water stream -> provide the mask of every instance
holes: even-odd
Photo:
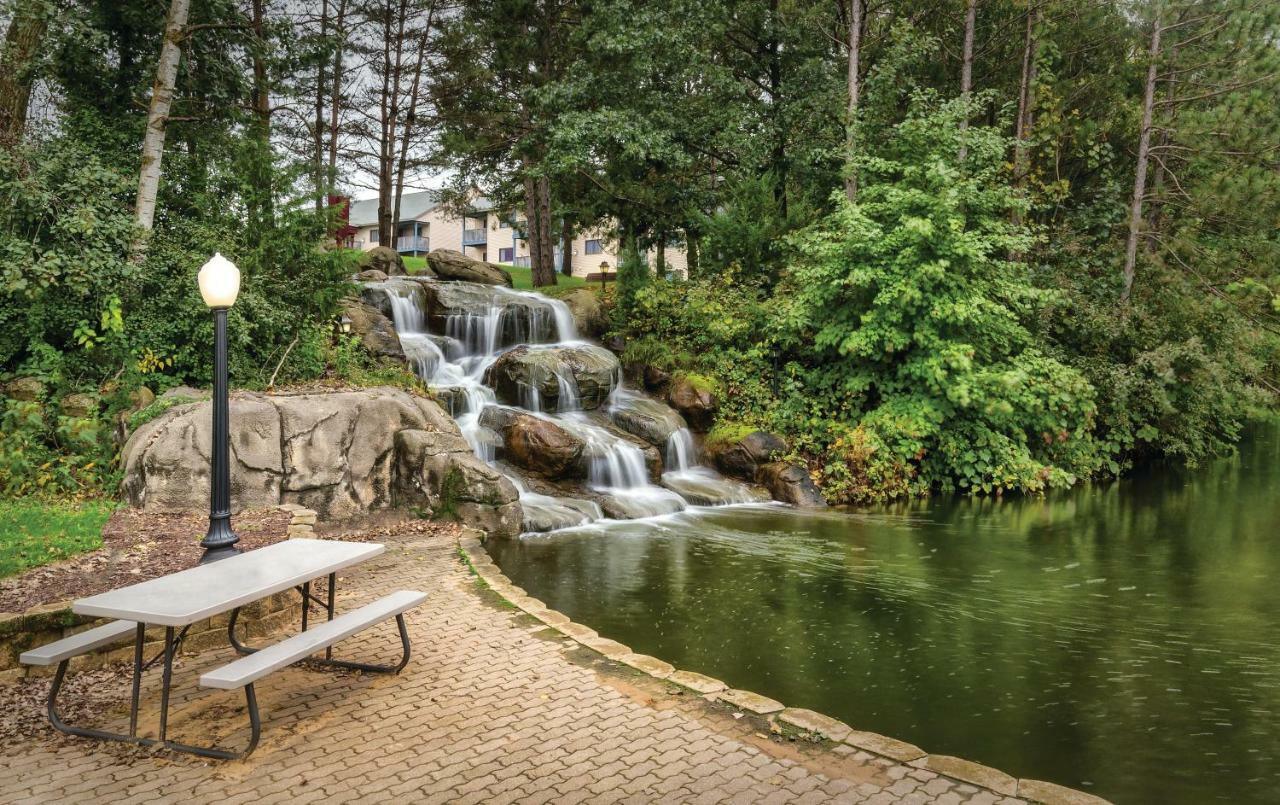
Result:
[[[777,506],[696,508],[638,522],[598,523],[495,545],[489,549],[506,574],[540,600],[609,637],[682,667],[942,753],[969,758],[1015,774],[1088,790],[1119,803],[1276,802],[1280,797],[1280,440],[1280,427],[1255,431],[1238,454],[1193,470],[1158,466],[1116,483],[1093,485],[1043,499],[945,499],[873,511],[808,513]]]

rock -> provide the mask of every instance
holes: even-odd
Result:
[[[466,389],[460,386],[434,386],[429,389],[437,401],[450,415],[455,417],[467,410],[467,396]]]
[[[539,348],[518,347],[503,354],[486,370],[485,383],[495,389],[498,400],[506,404],[521,405],[532,410],[536,407],[543,411],[553,411],[597,408],[606,400],[620,379],[619,365],[615,356],[600,347],[588,344]]]
[[[343,306],[343,313],[350,321],[351,333],[359,338],[364,349],[372,355],[402,361],[406,359],[405,354],[393,322],[376,308],[357,300],[352,299],[345,302]]]
[[[785,453],[787,449],[786,443],[779,436],[763,431],[756,430],[736,441],[708,446],[710,456],[718,468],[726,474],[754,482],[761,466],[774,460],[777,455]]]
[[[659,392],[666,388],[669,383],[671,378],[671,374],[665,370],[651,365],[646,365],[642,371],[642,378],[645,388],[651,392]]]
[[[717,679],[694,672],[682,670],[675,670],[667,680],[701,694],[707,694],[716,693],[727,689],[725,683]]]
[[[366,282],[378,282],[387,280],[388,276],[385,272],[377,269],[368,269],[358,272],[355,276],[355,281]]]
[[[425,309],[425,298],[422,284],[407,278],[396,278],[381,282],[372,282],[361,285],[360,301],[374,308],[390,321],[395,321],[394,306],[391,298],[396,297],[413,300],[419,309]],[[422,322],[418,322],[418,328],[422,329]]]
[[[827,504],[805,468],[801,466],[784,462],[773,462],[760,467],[757,480],[769,490],[774,499],[804,508],[825,508]]]
[[[560,297],[563,302],[567,305],[574,318],[578,333],[584,336],[598,338],[603,334],[607,326],[607,322],[598,293],[592,288],[580,288]]]
[[[853,730],[842,740],[848,745],[904,763],[914,761],[925,756],[927,754],[917,746],[875,733]]]
[[[606,516],[613,519],[636,519],[681,511],[685,508],[685,503],[679,496],[665,492],[659,495],[652,490],[641,492],[637,491],[633,493],[608,495],[601,500],[600,506]]]
[[[615,397],[609,408],[608,413],[616,425],[631,434],[659,448],[664,448],[672,434],[686,426],[684,419],[672,408],[660,402],[638,395],[619,392]]]
[[[153,391],[149,387],[141,386],[130,393],[129,398],[131,405],[130,407],[132,411],[139,411],[146,407],[155,401],[156,397]]]
[[[615,354],[621,354],[625,349],[625,338],[620,335],[611,335],[602,339],[603,346]]]
[[[696,468],[692,470],[665,473],[661,479],[661,485],[679,495],[691,505],[723,505],[736,503],[767,502],[770,498],[768,493],[761,489],[733,480],[720,477],[710,470],[703,468]]]
[[[1019,779],[1017,785],[1017,797],[1023,799],[1047,805],[1111,805],[1108,801],[1092,794],[1047,782],[1027,779]]]
[[[60,412],[64,416],[80,419],[96,416],[99,410],[99,399],[87,394],[77,393],[65,396],[60,402],[59,407]]]
[[[407,273],[402,258],[395,250],[385,246],[379,246],[363,253],[359,263],[361,270],[373,270],[381,272],[389,277],[402,276]]]
[[[590,501],[566,497],[555,497],[539,495],[523,495],[521,501],[524,517],[523,528],[524,532],[545,532],[575,526],[601,518],[603,514],[598,504]]]
[[[758,715],[766,715],[784,710],[784,705],[775,700],[750,691],[731,689],[714,694],[715,698],[725,702],[741,710]]]
[[[528,343],[544,343],[556,340],[555,312],[551,304],[534,296],[513,292],[503,287],[466,282],[425,281],[418,284],[425,295],[426,321],[432,331],[446,334],[460,346],[475,351],[488,351],[493,348]],[[498,311],[496,322],[492,316],[495,309]]]
[[[30,402],[37,401],[42,398],[45,392],[44,384],[35,378],[27,377],[21,377],[10,381],[3,386],[4,395],[15,400]]]
[[[812,733],[832,741],[841,742],[853,732],[847,724],[825,715],[811,710],[800,708],[787,708],[777,716],[778,720],[802,731]]]
[[[476,260],[454,250],[436,249],[427,254],[427,265],[442,279],[512,287],[513,282],[509,273],[501,266]]]
[[[680,413],[694,430],[704,432],[710,428],[718,405],[715,395],[709,387],[699,379],[686,375],[679,375],[672,378],[667,391],[667,402]]]
[[[166,400],[173,399],[196,401],[207,399],[211,396],[211,392],[184,385],[175,387],[171,388],[160,394],[158,399]]]
[[[403,430],[396,435],[396,466],[394,492],[396,505],[405,508],[428,508],[436,517],[452,517],[496,535],[511,536],[519,533],[523,517],[518,501],[519,493],[508,478],[476,457],[460,434],[413,430]]]
[[[554,422],[511,408],[489,406],[481,413],[479,424],[497,433],[503,446],[503,458],[518,466],[553,479],[582,478],[586,477],[587,467],[584,441]]]
[[[272,395],[234,394],[230,403],[232,505],[235,510],[292,503],[317,511],[323,521],[341,520],[394,505],[440,510],[441,502],[453,503],[454,514],[486,527],[519,529],[518,493],[505,477],[476,458],[455,424],[434,401],[397,389],[383,387],[356,391]],[[203,510],[209,501],[210,404],[199,402],[176,406],[137,430],[122,449],[123,491],[129,504],[148,509]]]

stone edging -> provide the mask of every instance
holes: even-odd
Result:
[[[287,503],[276,506],[278,510],[290,513],[291,520],[287,530],[287,538],[297,537],[302,538],[313,537],[318,515],[316,511],[293,503]]]
[[[1001,771],[956,757],[930,754],[913,745],[874,733],[856,730],[841,721],[807,709],[786,707],[783,703],[750,691],[730,689],[724,682],[698,673],[678,669],[661,659],[633,652],[630,647],[602,636],[589,627],[574,622],[563,613],[550,609],[507,578],[483,549],[484,532],[465,528],[458,539],[458,547],[471,568],[486,585],[510,604],[578,643],[608,658],[655,678],[690,690],[710,701],[719,701],[768,720],[771,724],[839,743],[910,766],[923,769],[1006,796],[1014,796],[1048,805],[1110,805],[1107,801],[1095,795],[1043,781],[1016,778]]]

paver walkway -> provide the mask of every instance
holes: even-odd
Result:
[[[394,589],[413,588],[429,591],[429,603],[409,616],[415,656],[399,677],[335,676],[332,672],[290,668],[259,684],[264,724],[262,745],[247,761],[222,763],[56,736],[0,747],[0,800],[7,802],[179,802],[258,803],[291,801],[444,802],[726,802],[1011,803],[1015,800],[845,747],[833,750],[768,736],[761,725],[604,660],[491,600],[460,561],[453,538],[412,536],[388,540],[388,552],[352,573],[339,588],[340,610]],[[195,672],[227,661],[231,651],[218,649],[185,659],[175,677],[175,718],[170,733],[182,740],[215,740],[240,747],[246,738],[240,694],[194,691]],[[336,657],[392,657],[399,648],[390,624],[340,645]],[[127,700],[127,679],[111,678],[122,704]],[[143,685],[154,700],[159,681],[151,670]]]

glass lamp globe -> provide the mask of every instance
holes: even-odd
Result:
[[[201,294],[206,305],[211,308],[226,308],[232,306],[237,298],[240,282],[240,273],[237,267],[218,252],[203,265],[198,274],[198,282]]]

